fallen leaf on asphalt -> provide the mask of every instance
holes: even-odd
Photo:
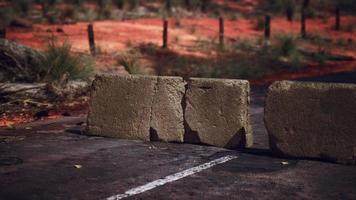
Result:
[[[280,163],[283,165],[288,165],[289,163],[290,162],[286,162],[284,161]]]
[[[82,165],[74,165],[75,168],[80,169],[82,168]]]

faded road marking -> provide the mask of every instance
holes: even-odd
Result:
[[[202,171],[209,168],[213,167],[213,166],[221,164],[237,158],[237,156],[233,156],[229,155],[229,156],[222,157],[218,159],[200,165],[183,171],[179,172],[151,182],[146,184],[129,190],[122,194],[115,195],[108,198],[105,200],[119,200],[128,197],[136,195],[153,189],[160,186],[164,185],[168,183],[173,182],[186,177]]]

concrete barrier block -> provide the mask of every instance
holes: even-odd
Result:
[[[156,77],[140,76],[99,76],[94,80],[91,93],[91,98],[89,106],[88,123],[88,130],[89,134],[102,136],[113,137],[124,139],[133,139],[149,141],[150,137],[149,132],[150,126],[151,110],[157,79]]]
[[[151,140],[154,140],[170,142],[183,142],[184,136],[184,124],[182,104],[183,99],[185,91],[185,83],[182,77],[158,77],[156,90],[156,94],[153,100],[152,115],[150,127],[150,132]]]
[[[265,124],[269,134],[270,146],[273,152],[280,155],[298,157],[314,158],[345,163],[355,164],[356,156],[356,85],[348,84],[305,83],[299,82],[282,81],[272,84],[269,89],[267,94],[265,110]]]
[[[88,123],[88,133],[94,135],[119,138],[124,139],[131,139],[148,141],[151,140],[160,140],[170,142],[183,142],[184,129],[183,122],[183,112],[181,104],[184,94],[184,83],[183,78],[167,77],[139,76],[128,75],[124,76],[98,76],[93,83],[89,108]]]
[[[189,143],[202,143],[215,146],[229,148],[234,148],[250,146],[252,145],[252,133],[249,121],[249,82],[241,80],[203,79],[192,78],[187,81],[188,82],[185,100],[185,127],[186,125],[185,141]]]

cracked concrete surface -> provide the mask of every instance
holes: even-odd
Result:
[[[150,123],[150,135],[151,141],[181,142],[183,142],[184,137],[183,110],[181,103],[183,99],[185,91],[185,83],[182,77],[157,77],[157,88],[153,97],[152,106],[151,118]]]

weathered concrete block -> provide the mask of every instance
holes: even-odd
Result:
[[[140,76],[99,76],[94,80],[91,95],[91,99],[89,107],[88,122],[88,130],[89,134],[126,139],[137,139],[147,141],[150,139],[149,132],[150,126],[151,110],[157,79],[156,77]]]
[[[113,137],[124,139],[134,139],[147,141],[152,140],[157,140],[181,142],[183,141],[184,128],[183,123],[183,112],[181,106],[184,90],[183,78],[166,77],[138,76],[127,75],[125,76],[98,76],[93,83],[89,108],[88,123],[88,133],[94,135]]]
[[[186,125],[185,141],[189,143],[202,143],[219,147],[232,148],[243,147],[252,145],[252,133],[249,122],[249,82],[241,80],[203,79],[192,78],[187,81],[188,82],[185,100],[185,127]]]
[[[182,77],[158,77],[155,96],[153,100],[152,112],[152,116],[150,126],[151,127],[150,132],[151,140],[160,140],[170,142],[183,142],[184,136],[184,122],[182,104],[183,99],[185,91],[185,83]]]
[[[269,89],[267,94],[265,112],[265,123],[269,134],[271,150],[277,154],[288,156],[299,157],[316,158],[345,163],[355,164],[356,156],[356,85],[348,84],[303,83],[299,82],[282,81],[272,84]]]

